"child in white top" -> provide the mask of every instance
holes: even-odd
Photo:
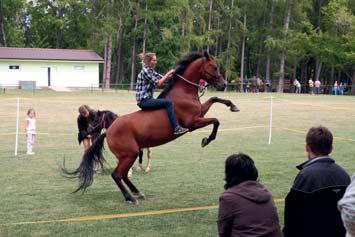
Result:
[[[28,109],[27,114],[27,116],[25,120],[25,129],[27,141],[27,150],[26,154],[28,155],[32,155],[35,154],[32,150],[36,135],[36,118],[35,120],[36,115],[34,109],[30,108],[32,109]]]

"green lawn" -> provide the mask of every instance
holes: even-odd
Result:
[[[134,171],[132,181],[148,197],[137,206],[127,204],[110,176],[104,174],[96,176],[93,185],[83,194],[74,194],[70,193],[77,187],[77,181],[64,178],[59,168],[65,158],[67,168],[75,169],[80,162],[83,150],[77,143],[77,130],[76,125],[77,109],[81,104],[85,103],[96,109],[109,109],[121,115],[137,110],[134,93],[125,91],[111,91],[107,92],[82,90],[68,93],[44,90],[30,91],[7,90],[0,97],[1,104],[0,111],[0,178],[0,236],[216,236],[217,232],[216,222],[218,198],[223,189],[224,181],[224,159],[232,153],[243,152],[248,154],[255,160],[259,173],[259,180],[268,187],[277,201],[281,225],[283,221],[283,199],[287,193],[297,173],[295,166],[305,160],[304,142],[305,134],[310,127],[321,124],[330,128],[335,138],[333,156],[351,175],[355,170],[355,97],[322,95],[318,96],[286,94],[245,94],[209,92],[201,98],[202,102],[212,95],[232,100],[242,111],[232,114],[224,105],[218,104],[213,106],[206,117],[218,117],[221,124],[217,139],[204,148],[200,147],[201,139],[209,134],[213,127],[208,127],[186,135],[176,141],[153,149],[152,171],[148,174]],[[35,156],[25,156],[25,139],[23,124],[26,112],[30,106],[36,110],[38,135],[34,148]],[[18,95],[20,99],[20,119],[19,156],[14,157],[16,121],[16,105]],[[208,209],[164,214],[149,215],[153,211],[202,206],[212,206]],[[268,146],[270,102],[270,96],[274,96],[272,142]],[[116,218],[104,219],[99,215],[111,215],[142,212],[148,215]],[[108,169],[114,168],[117,161],[107,149],[105,155]],[[55,221],[87,216],[94,217],[95,220],[75,221]]]

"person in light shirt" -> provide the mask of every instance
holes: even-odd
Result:
[[[36,114],[34,109],[30,108],[27,112],[27,116],[25,120],[25,129],[27,144],[27,150],[26,154],[28,155],[32,155],[36,154],[33,152],[33,146],[35,141],[36,135]]]

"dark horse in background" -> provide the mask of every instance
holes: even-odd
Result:
[[[136,198],[140,198],[144,199],[144,196],[128,178],[127,173],[134,163],[142,148],[152,147],[161,145],[171,141],[182,135],[174,135],[165,110],[161,109],[150,111],[139,111],[121,116],[113,122],[111,126],[95,140],[93,144],[84,154],[80,165],[75,171],[66,173],[79,178],[79,187],[74,191],[84,190],[93,183],[93,165],[94,161],[102,163],[104,160],[101,154],[105,137],[111,151],[119,161],[116,168],[111,175],[121,191],[126,201],[132,203],[138,203]],[[175,68],[175,73],[169,84],[160,95],[160,97],[168,98],[173,102],[175,111],[179,124],[189,129],[190,132],[208,125],[213,124],[213,128],[210,135],[202,139],[202,147],[207,145],[216,138],[217,131],[220,123],[217,118],[203,118],[213,104],[217,102],[224,104],[229,107],[231,111],[236,112],[240,110],[229,100],[221,99],[217,97],[211,97],[205,103],[201,104],[199,97],[199,80],[203,79],[210,85],[218,89],[224,89],[226,86],[226,82],[220,73],[217,65],[213,58],[206,52],[204,54],[194,53],[179,61]],[[131,192],[126,189],[124,182]]]
[[[95,142],[95,141],[99,136],[103,130],[104,129],[108,129],[111,125],[119,116],[115,113],[109,110],[98,110],[94,115],[94,117],[89,122],[89,126],[92,132],[91,131],[92,137],[92,141]],[[147,163],[147,167],[144,169],[142,164],[143,160],[143,149],[140,150],[139,155],[139,161],[138,165],[137,170],[144,170],[148,173],[151,169],[151,157],[152,157],[151,153],[152,153],[150,148],[146,148],[147,150],[147,156],[148,160]],[[130,169],[129,176],[132,176],[132,169]]]

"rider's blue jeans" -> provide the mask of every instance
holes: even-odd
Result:
[[[146,99],[141,101],[138,105],[142,110],[152,110],[164,108],[167,110],[169,120],[173,129],[178,125],[174,110],[173,104],[170,100],[166,99],[156,99],[152,98],[150,99]]]

